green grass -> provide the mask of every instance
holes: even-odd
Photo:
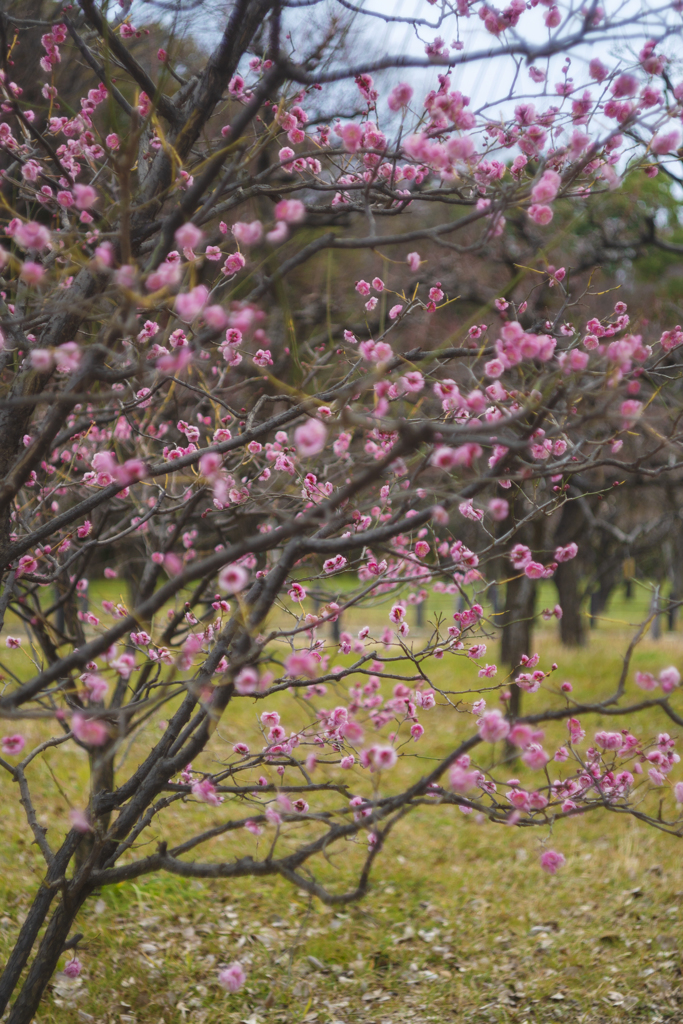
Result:
[[[61,1024],[82,1021],[217,1024],[221,1022],[411,1022],[432,1021],[575,1022],[683,1020],[679,919],[683,911],[683,867],[678,840],[607,812],[559,823],[553,831],[492,825],[452,808],[424,807],[398,826],[375,872],[369,897],[340,911],[327,909],[281,880],[187,881],[163,874],[105,890],[88,901],[75,926],[85,936],[80,954],[85,971],[75,986],[56,976],[36,1020]],[[542,668],[560,662],[549,689],[569,679],[579,700],[607,693],[621,669],[621,654],[650,601],[646,589],[638,589],[629,603],[618,593],[584,650],[559,649],[555,624],[540,625],[537,636]],[[0,857],[0,956],[5,957],[42,875],[42,865],[24,825],[17,792],[6,782]],[[48,752],[34,763],[31,779],[40,820],[51,826],[47,836],[54,844],[68,826],[68,803],[81,808],[87,800],[87,762],[84,753],[70,747]],[[443,707],[421,716],[428,734],[397,767],[388,784],[393,788],[424,772],[437,757],[472,729],[472,716]],[[212,769],[238,737],[258,741],[257,718],[264,704],[245,700],[233,704],[195,768]],[[168,808],[139,853],[147,852],[159,837],[175,841],[193,829],[223,821],[232,807],[211,808],[189,802]],[[319,877],[338,892],[351,885],[366,846],[362,839],[337,850],[314,868]],[[678,632],[644,640],[635,654],[634,668],[656,669],[683,661],[683,638]],[[450,656],[435,664],[435,682],[446,691],[463,691],[476,682],[471,662]],[[239,833],[216,841],[197,859],[227,859],[257,849],[257,840]],[[238,958],[248,971],[247,986],[237,995],[227,995],[215,984],[218,967]],[[288,728],[303,724],[309,705],[282,695],[267,705],[280,711]],[[556,877],[546,876],[537,861],[544,841],[566,854],[567,865]],[[643,738],[674,728],[656,711],[627,724]],[[560,695],[544,692],[524,697],[528,710],[562,701]],[[143,736],[134,743],[123,770],[134,768],[145,749]],[[563,724],[548,729],[546,747],[552,751],[565,737]],[[355,792],[368,792],[364,772],[345,774]],[[353,632],[368,616],[354,610],[343,624]],[[25,729],[31,740],[43,736],[46,724],[32,721]],[[319,704],[330,707],[338,700],[332,690]],[[550,587],[538,607],[555,604]],[[496,773],[504,781],[513,771],[501,766]],[[376,609],[371,618],[384,624],[384,610]],[[637,696],[632,670],[627,694]],[[452,598],[444,598],[443,612],[452,611]],[[58,768],[62,793],[52,779]],[[664,813],[675,813],[670,796]],[[495,661],[495,643],[486,660]],[[425,635],[413,627],[410,638]]]

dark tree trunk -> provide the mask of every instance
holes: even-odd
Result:
[[[669,575],[671,583],[667,608],[668,630],[675,630],[678,613],[677,603],[683,598],[683,524],[675,504],[675,496],[672,496],[672,504],[676,510],[675,517],[672,525],[669,564]]]
[[[6,1024],[31,1024],[38,1008],[46,987],[58,965],[59,960],[77,914],[88,895],[88,890],[84,887],[78,892],[69,892],[68,885],[49,923],[38,951],[19,994],[10,1011]]]
[[[568,646],[580,646],[586,643],[586,637],[582,611],[582,595],[580,591],[580,574],[578,557],[567,562],[560,563],[555,573],[554,580],[558,593],[558,600],[563,612],[560,622],[560,636],[562,643]],[[556,546],[564,546],[573,542],[578,543],[585,528],[585,516],[578,501],[569,500],[564,504],[558,526],[555,532],[554,541]]]
[[[507,581],[505,595],[505,608],[497,618],[502,627],[501,642],[501,662],[514,674],[521,665],[521,655],[531,653],[537,584],[523,573],[516,571]],[[533,549],[542,547],[543,539],[542,534],[543,524],[539,522],[524,527],[514,536],[513,543],[525,543]],[[504,531],[523,517],[525,500],[524,493],[519,493],[511,505],[510,515],[501,526]],[[522,714],[522,690],[513,682],[510,686],[509,714],[513,720]],[[506,760],[513,760],[519,752],[507,741],[505,750]]]
[[[621,560],[614,556],[604,567],[598,578],[598,588],[591,593],[590,602],[590,624],[593,629],[597,626],[597,620],[607,606],[611,594],[618,582]]]
[[[55,896],[59,891],[56,884],[63,876],[80,838],[77,833],[71,833],[56,856],[54,861],[38,891],[0,978],[0,1018],[3,1014],[32,951],[35,941],[48,913]]]
[[[575,560],[559,564],[554,578],[558,594],[558,600],[563,613],[559,623],[560,629],[560,637],[563,644],[574,647],[584,645],[586,641],[586,635],[582,611],[582,600],[579,589],[579,571]]]
[[[521,665],[521,655],[531,653],[536,591],[536,583],[523,574],[508,581],[506,589],[506,606],[501,618],[503,628],[501,642],[501,661],[514,672]],[[521,690],[513,683],[510,687],[511,694],[510,707],[511,717],[517,717],[521,711]]]

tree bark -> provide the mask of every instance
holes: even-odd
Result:
[[[55,884],[63,876],[80,838],[77,833],[70,833],[58,853],[35,897],[4,970],[0,976],[0,1017],[3,1015],[10,998],[27,963],[39,931],[43,924],[55,896],[58,891]]]
[[[536,583],[522,574],[508,581],[506,588],[506,607],[501,617],[503,628],[501,643],[501,661],[514,672],[521,665],[521,655],[530,653],[532,639],[536,592]],[[509,708],[512,718],[518,717],[521,711],[521,690],[514,682],[510,687],[511,696]]]
[[[53,915],[25,981],[7,1019],[7,1024],[31,1024],[48,983],[56,968],[74,921],[89,892],[83,885],[78,891],[69,892],[69,886],[65,889],[62,898]]]
[[[558,594],[558,598],[563,614],[559,624],[561,642],[568,646],[583,646],[586,642],[586,634],[584,621],[582,615],[582,595],[580,589],[580,564],[581,550],[578,557],[559,564],[554,576],[554,580]],[[573,542],[579,543],[583,530],[585,534],[585,517],[579,502],[570,500],[564,504],[554,539],[555,546],[564,546]]]

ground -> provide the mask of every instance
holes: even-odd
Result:
[[[634,1022],[683,1021],[680,918],[683,914],[683,865],[679,840],[608,812],[560,823],[553,833],[492,825],[455,809],[424,807],[398,827],[374,874],[371,892],[363,902],[337,910],[326,908],[281,880],[188,881],[163,874],[103,890],[89,901],[77,921],[84,972],[74,983],[57,973],[37,1017],[39,1024],[89,1022],[133,1024],[217,1024],[221,1022],[292,1024],[419,1024],[429,1021],[599,1024],[604,1021]],[[604,691],[619,670],[620,656],[646,601],[644,597],[626,605],[620,597],[582,651],[562,650],[550,625],[539,632],[537,645],[544,668],[551,659],[559,661],[558,677],[571,680],[579,697]],[[15,790],[3,780],[4,810],[0,855],[0,959],[6,956],[42,875],[40,862],[26,835]],[[83,752],[49,752],[33,776],[40,819],[66,823],[67,804],[81,802],[86,768]],[[221,821],[225,810],[188,802],[171,808],[158,835],[173,835]],[[665,632],[659,641],[648,636],[637,652],[635,667],[659,668],[683,662],[683,636]],[[316,869],[335,890],[351,883],[362,848],[345,847]],[[444,753],[464,725],[449,709],[435,710],[434,720],[422,719],[432,734],[428,753]],[[206,765],[240,734],[254,732],[255,708],[244,701],[244,720],[225,723],[206,756]],[[244,990],[230,996],[217,985],[218,968],[238,958],[249,975]],[[543,841],[564,852],[568,863],[554,878],[542,872],[537,861]],[[200,857],[229,857],[249,846],[242,832],[227,837]],[[674,728],[654,715],[633,730],[645,735]],[[427,762],[417,756],[396,771],[423,772]],[[445,674],[438,682],[456,689],[461,679],[459,663],[455,683]],[[675,813],[668,790],[666,813]],[[440,672],[455,674],[443,661]]]

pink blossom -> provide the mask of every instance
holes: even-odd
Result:
[[[635,681],[638,686],[644,690],[649,691],[656,689],[657,685],[657,680],[653,674],[647,672],[637,671],[635,674]]]
[[[371,769],[379,771],[391,769],[397,763],[398,757],[395,749],[390,746],[375,746],[366,751],[362,752],[367,756]]]
[[[32,573],[36,571],[38,567],[38,561],[30,555],[24,555],[19,560],[16,576],[19,578],[26,573]],[[83,528],[80,526],[79,530]]]
[[[280,149],[278,156],[284,170],[288,173],[293,174],[295,169],[293,165],[294,163],[293,159],[295,156],[294,150],[287,146]]]
[[[595,733],[595,742],[606,751],[616,751],[621,748],[623,738],[621,732],[608,732],[603,731]]]
[[[385,342],[379,342],[374,344],[371,357],[372,361],[378,365],[386,363],[393,356],[393,351],[390,345]]]
[[[93,701],[101,701],[106,695],[110,686],[103,677],[95,673],[85,673],[81,678],[88,692],[89,698]]]
[[[609,72],[606,66],[597,58],[593,58],[589,64],[589,73],[592,78],[599,83],[601,83],[608,76]]]
[[[450,768],[449,779],[450,786],[456,793],[465,794],[472,790],[477,785],[478,777],[478,772],[474,770],[470,771],[456,763]]]
[[[642,413],[643,406],[641,401],[630,399],[623,402],[620,407],[621,416],[623,417],[623,426],[625,429],[633,426]]]
[[[432,465],[440,469],[449,470],[461,466],[470,467],[475,459],[479,457],[482,453],[481,447],[475,443],[467,443],[455,449],[445,446],[441,446],[436,449],[432,455],[430,461]]]
[[[459,511],[464,517],[477,522],[482,520],[484,515],[483,509],[474,509],[471,498],[470,500],[459,504]]]
[[[31,364],[38,371],[45,372],[53,368],[54,363],[54,359],[50,350],[46,349],[34,349],[30,355]]]
[[[387,100],[388,105],[391,110],[396,112],[408,105],[413,95],[413,89],[408,83],[400,83],[392,89]]]
[[[530,726],[523,723],[517,723],[512,728],[509,734],[510,742],[516,746],[523,749],[529,746],[533,739],[533,731]]]
[[[541,204],[546,203],[555,199],[561,183],[561,176],[556,172],[550,169],[545,171],[535,186],[531,189],[531,199],[534,204]]]
[[[174,238],[178,246],[182,249],[188,248],[193,249],[198,246],[203,239],[204,235],[201,229],[191,222],[187,222],[177,229],[174,234]]]
[[[40,264],[33,261],[25,261],[21,267],[20,276],[23,281],[30,285],[35,286],[41,283],[45,276],[45,268]]]
[[[553,5],[544,16],[544,21],[547,28],[551,29],[557,27],[561,21],[561,14],[559,8],[555,5]]]
[[[548,849],[543,852],[540,859],[541,867],[549,874],[554,875],[558,869],[564,866],[566,859],[564,855],[554,850]]]
[[[323,568],[326,573],[330,573],[345,567],[347,563],[346,557],[339,554],[326,560],[323,564]]]
[[[22,640],[19,638],[7,635],[5,642],[6,647],[10,649],[17,649],[21,647]]]
[[[73,190],[75,197],[75,204],[78,209],[85,210],[93,207],[97,200],[97,193],[93,186],[81,184],[73,184]]]
[[[232,254],[229,254],[225,261],[222,272],[227,275],[231,275],[240,271],[246,264],[245,258],[241,253],[237,252]]]
[[[336,134],[341,138],[345,148],[350,153],[356,153],[362,144],[363,135],[361,127],[353,122],[349,123],[339,126],[335,130]]]
[[[218,578],[218,583],[221,589],[229,594],[239,593],[246,587],[249,579],[247,571],[243,566],[237,563],[232,563],[224,567],[220,572]]]
[[[406,258],[406,261],[412,273],[416,273],[419,269],[421,260],[419,253],[415,252],[410,252]]]
[[[683,804],[683,782],[676,782],[673,788],[676,801],[679,804]]]
[[[319,453],[324,449],[327,436],[327,429],[318,419],[310,418],[294,430],[294,441],[299,453],[303,457],[311,457]]]
[[[529,561],[524,567],[524,571],[528,578],[533,579],[538,579],[543,577],[544,573],[544,565],[534,561]]]
[[[21,168],[22,177],[28,181],[35,182],[37,179],[41,169],[40,165],[37,161],[30,159]]]
[[[80,975],[82,968],[81,962],[75,956],[66,963],[63,973],[67,978],[74,979]]]
[[[228,967],[219,972],[218,978],[219,984],[231,993],[236,993],[242,988],[246,980],[246,975],[240,963],[235,961]]]
[[[114,250],[112,244],[106,241],[95,248],[94,257],[94,261],[98,269],[101,270],[112,266],[114,259]]]
[[[175,309],[179,317],[186,322],[190,322],[200,313],[207,303],[209,293],[206,285],[198,285],[192,289],[189,293],[182,293],[177,295],[175,301]]]
[[[538,743],[531,743],[525,750],[522,756],[522,760],[527,766],[533,770],[542,770],[550,759],[548,755]]]
[[[293,224],[302,222],[306,216],[306,210],[304,204],[300,200],[292,199],[284,199],[275,205],[274,213],[276,220],[282,221],[288,224]]]
[[[101,746],[107,741],[108,735],[108,731],[105,723],[98,719],[87,717],[79,712],[74,712],[72,719],[72,730],[75,737],[80,741],[91,746]]]
[[[495,358],[485,363],[484,370],[487,377],[494,379],[500,377],[504,371],[505,367],[502,361],[497,358]]]
[[[256,245],[263,239],[263,227],[261,221],[256,220],[251,222],[237,222],[233,225],[232,230],[233,235],[239,244],[247,247]]]
[[[663,155],[676,151],[680,145],[681,137],[680,132],[676,129],[666,133],[661,133],[653,137],[651,144],[651,149],[654,154]]]
[[[494,743],[506,738],[510,731],[510,725],[497,708],[485,713],[479,720],[478,727],[479,734],[485,742]]]
[[[492,517],[496,521],[504,521],[509,514],[509,503],[506,499],[500,498],[492,498],[488,504],[488,509]]]
[[[115,133],[111,133],[106,136],[105,142],[108,148],[114,151],[118,150],[120,143],[119,136]]]
[[[244,667],[237,675],[234,680],[235,691],[241,695],[246,695],[254,693],[257,689],[259,684],[259,676],[255,669],[248,667]]]
[[[32,249],[41,250],[46,248],[50,245],[51,237],[49,230],[41,224],[33,221],[18,224],[14,233],[14,238],[19,245],[25,249]]]
[[[575,558],[578,553],[578,545],[573,542],[563,547],[561,546],[556,548],[554,555],[554,560],[558,562],[565,562]]]
[[[673,666],[663,669],[659,674],[659,682],[664,693],[671,693],[680,683],[681,677],[679,671]]]
[[[310,651],[302,650],[298,651],[293,651],[285,660],[284,665],[287,675],[291,677],[302,676],[311,679],[318,678],[319,663]]]
[[[638,88],[638,80],[635,75],[628,73],[623,73],[616,78],[611,87],[611,92],[616,99],[625,97],[629,98],[634,96]]]
[[[223,798],[217,794],[216,788],[209,778],[206,778],[201,781],[196,782],[192,785],[191,790],[192,794],[201,802],[207,803],[212,806],[218,806],[223,802]]]
[[[528,209],[528,213],[532,220],[540,225],[545,226],[553,219],[553,210],[547,205],[532,204]]]
[[[124,288],[130,288],[134,287],[136,279],[136,268],[130,264],[125,264],[116,270],[114,277],[116,284]]]
[[[200,474],[208,479],[213,479],[222,467],[222,456],[217,452],[208,452],[199,459],[199,468]]]
[[[228,324],[228,318],[223,308],[220,305],[215,304],[205,307],[203,314],[206,324],[216,330],[221,330]]]
[[[4,736],[0,742],[0,748],[3,754],[13,756],[20,754],[24,748],[26,743],[26,738],[21,734],[18,733]]]
[[[114,467],[113,474],[115,480],[124,486],[127,486],[144,478],[147,474],[147,468],[144,462],[138,458],[133,458],[126,461],[123,465]]]
[[[280,220],[275,223],[275,225],[273,229],[266,233],[266,241],[271,245],[278,245],[284,243],[289,236],[289,230],[285,221]]]
[[[178,284],[182,275],[182,268],[179,262],[173,262],[167,260],[158,267],[155,271],[148,275],[146,282],[146,287],[148,291],[155,291],[165,287],[172,287]],[[126,282],[125,286],[129,286]]]
[[[402,604],[394,604],[389,613],[389,619],[395,624],[401,623],[406,613],[406,606]]]
[[[397,386],[400,386],[400,390],[410,393],[419,393],[425,387],[425,382],[422,374],[418,371],[410,371],[398,380]]]
[[[72,808],[69,813],[69,818],[71,825],[77,832],[86,833],[92,831],[91,825],[88,819],[87,813],[77,808]]]

